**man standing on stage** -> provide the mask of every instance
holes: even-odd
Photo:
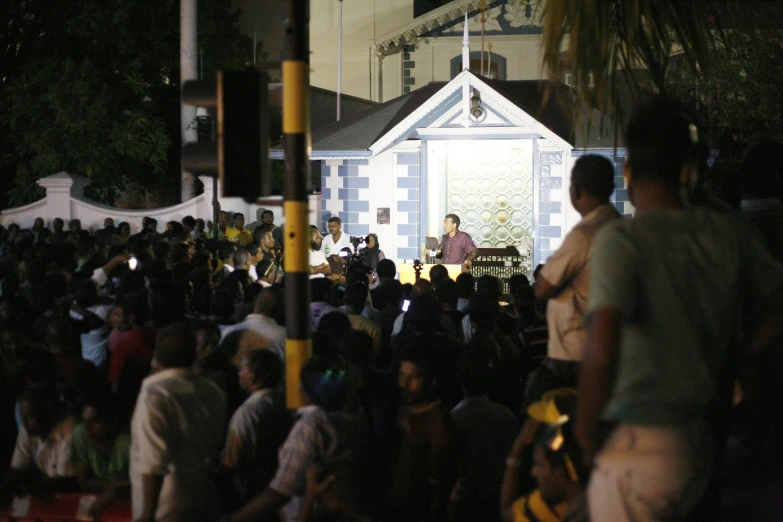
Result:
[[[460,218],[454,214],[448,214],[444,220],[444,235],[441,242],[438,258],[445,264],[455,264],[464,265],[467,269],[471,268],[472,261],[478,256],[478,250],[469,234],[459,230]]]

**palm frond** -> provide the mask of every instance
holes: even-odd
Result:
[[[624,95],[637,99],[646,91],[666,93],[666,80],[671,56],[681,49],[698,80],[706,85],[710,84],[716,66],[714,59],[716,49],[730,45],[727,28],[740,9],[750,9],[748,3],[713,0],[548,0],[544,11],[543,67],[550,79],[557,80],[565,68],[570,72],[575,95],[577,130],[589,129],[594,123],[595,114],[600,114],[600,127],[603,132],[606,117],[610,117],[616,137],[629,108],[620,102]]]

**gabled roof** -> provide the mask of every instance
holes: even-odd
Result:
[[[395,126],[428,100],[444,86],[447,82],[433,82],[409,94],[391,100],[366,111],[359,113],[317,130],[312,133],[312,151],[368,151],[371,145],[379,140]]]
[[[545,80],[506,81],[492,80],[464,71],[450,82],[432,82],[417,90],[312,132],[312,158],[318,159],[374,156],[402,141],[414,137],[417,130],[431,125],[439,118],[462,107],[465,89],[478,89],[482,102],[497,112],[509,122],[505,128],[528,128],[533,133],[555,141],[562,147],[579,148],[603,148],[614,145],[613,138],[599,136],[597,124],[593,126],[586,141],[575,135],[573,116],[565,107],[572,97],[572,89],[561,82],[551,83]],[[278,148],[272,150],[273,157],[282,157],[282,151]]]

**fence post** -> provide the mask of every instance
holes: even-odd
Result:
[[[42,212],[41,217],[48,221],[58,217],[63,219],[67,223],[72,217],[72,208],[70,199],[72,195],[83,195],[84,187],[89,183],[89,179],[79,176],[75,176],[64,171],[38,180],[37,183],[46,190],[46,204]]]

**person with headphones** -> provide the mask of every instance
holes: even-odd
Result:
[[[617,220],[604,226],[593,241],[586,320],[587,336],[580,378],[574,432],[593,470],[587,492],[591,520],[632,521],[687,520],[702,499],[714,472],[719,436],[715,413],[730,409],[733,369],[739,367],[738,357],[758,356],[776,347],[783,337],[783,268],[758,242],[746,223],[731,213],[693,204],[698,173],[704,170],[706,151],[697,121],[684,104],[659,97],[641,107],[628,123],[624,138],[628,153],[624,167],[629,195],[636,212],[631,220]],[[742,351],[735,346],[741,321],[739,310],[742,302],[756,302],[763,309],[754,331],[749,331]],[[604,426],[612,427],[607,439],[600,440]]]

